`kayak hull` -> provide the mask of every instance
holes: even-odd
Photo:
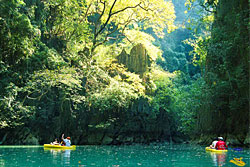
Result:
[[[76,149],[76,146],[74,145],[70,146],[66,146],[54,145],[48,144],[44,144],[44,148],[55,149]]]
[[[206,147],[205,151],[206,150],[207,151],[221,153],[228,152],[228,150],[219,150],[213,149],[209,147]]]

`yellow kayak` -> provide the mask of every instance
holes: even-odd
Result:
[[[235,159],[228,161],[232,163],[233,163],[238,166],[244,166],[247,164],[243,161],[241,160],[244,158],[241,157],[239,158],[233,158]]]
[[[70,146],[66,146],[54,145],[48,144],[44,144],[44,148],[49,148],[54,149],[52,148],[57,149],[76,149],[76,146],[74,145]]]
[[[206,151],[215,152],[219,153],[228,152],[228,150],[221,150],[213,149],[209,147],[206,147],[205,151],[206,149]]]

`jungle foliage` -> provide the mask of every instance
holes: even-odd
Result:
[[[121,131],[117,131],[117,127],[133,115],[143,115],[146,110],[136,114],[137,110],[132,108],[142,99],[141,105],[147,105],[149,100],[145,93],[146,85],[139,76],[128,71],[121,65],[114,63],[114,59],[123,48],[128,49],[140,42],[140,38],[147,38],[143,41],[149,51],[149,55],[154,59],[160,51],[152,43],[153,38],[141,30],[151,28],[155,35],[160,36],[165,27],[169,32],[175,29],[174,22],[175,15],[172,2],[142,0],[125,2],[116,0],[110,1],[52,0],[48,1],[28,0],[2,0],[1,5],[0,23],[1,29],[0,35],[1,41],[0,53],[1,69],[1,101],[0,105],[1,113],[0,117],[2,142],[19,144],[40,143],[47,142],[58,136],[63,132],[73,136],[74,140],[79,143],[96,143],[91,140],[91,133],[95,134],[100,133],[103,139],[107,128],[112,132],[112,138],[117,138]],[[8,141],[4,141],[11,133],[12,137]],[[82,141],[83,136],[87,136],[86,141]],[[124,131],[131,131],[131,127]],[[133,123],[137,124],[138,118]]]
[[[249,21],[249,8],[248,1],[245,0],[241,1],[211,0],[213,1],[198,1],[201,5],[209,14],[203,22],[203,24],[210,23],[206,21],[212,20],[210,28],[210,33],[204,36],[200,36],[190,43],[194,48],[194,53],[199,57],[198,62],[204,69],[203,74],[207,89],[203,93],[207,95],[203,101],[204,103],[202,107],[203,109],[199,111],[198,130],[202,136],[223,135],[233,144],[242,144],[249,145],[249,62],[249,31],[248,27]],[[190,7],[194,4],[189,2]]]
[[[248,69],[247,20],[248,13],[243,1],[238,2],[196,1],[135,0],[131,1],[111,0],[0,0],[0,140],[0,144],[41,144],[49,142],[63,133],[72,137],[72,141],[77,144],[99,144],[146,143],[156,141],[168,141],[181,142],[180,138],[194,136],[207,129],[206,134],[216,133],[220,134],[229,133],[229,127],[233,128],[242,126],[233,122],[238,118],[248,124],[247,114],[248,106],[246,105],[249,98],[247,93]],[[149,57],[150,63],[140,63],[149,64],[141,74],[128,70],[126,64],[118,63],[117,58],[119,54],[133,52],[129,56],[135,54],[139,49],[146,50],[145,55]],[[220,116],[213,126],[204,120],[211,120],[218,112]],[[245,125],[238,133],[234,128],[231,134],[247,135]],[[227,125],[228,129],[223,129],[220,122]],[[230,5],[234,9],[226,14]],[[191,6],[201,3],[197,7]],[[239,5],[243,10],[238,10]],[[139,46],[143,48],[134,49]]]

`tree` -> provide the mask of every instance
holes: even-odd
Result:
[[[173,6],[171,2],[167,2],[163,0],[151,0],[123,1],[119,0],[109,1],[105,0],[103,1],[102,0],[95,2],[91,1],[87,1],[87,5],[89,9],[89,16],[95,16],[95,18],[89,21],[94,27],[92,39],[91,54],[95,49],[96,47],[106,42],[110,39],[115,38],[111,35],[118,34],[114,37],[125,36],[124,31],[128,31],[132,28],[139,30],[150,28],[152,28],[157,35],[162,35],[162,31],[167,25],[169,32],[174,29],[173,23],[175,18]]]
[[[53,33],[61,36],[66,40],[70,39],[78,43],[82,43],[82,46],[87,46],[90,50],[90,55],[93,56],[96,48],[101,45],[112,40],[124,38],[126,37],[125,32],[133,29],[140,30],[150,28],[152,28],[157,35],[162,36],[162,30],[167,26],[169,32],[175,28],[174,23],[175,17],[173,3],[162,0],[143,0],[129,1],[115,0],[111,1],[107,0],[100,0],[94,1],[90,0],[84,1],[72,0],[66,0],[60,1],[50,0],[45,2],[44,1],[45,7],[49,7],[54,16],[49,21],[54,23],[52,31],[48,31],[49,34]]]

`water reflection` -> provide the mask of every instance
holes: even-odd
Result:
[[[224,166],[226,163],[226,153],[220,153],[210,152],[213,162],[214,166]]]
[[[70,155],[70,154],[72,150],[68,149],[63,150],[65,149],[58,149],[48,148],[44,148],[45,153],[46,152],[50,152],[53,156],[53,157],[57,157],[59,155],[63,155],[63,157],[68,157],[69,159]]]
[[[69,166],[70,166],[70,156],[71,150],[62,150],[63,162],[64,165]]]
[[[64,157],[66,158],[70,158],[70,156],[71,150],[63,150]]]
[[[71,151],[73,150],[67,149],[51,149],[51,148],[49,149],[48,148],[44,149],[45,152],[49,152],[52,155],[53,159],[52,157],[52,162],[53,164],[57,164],[61,163],[59,164],[65,166],[70,166],[70,159]]]

